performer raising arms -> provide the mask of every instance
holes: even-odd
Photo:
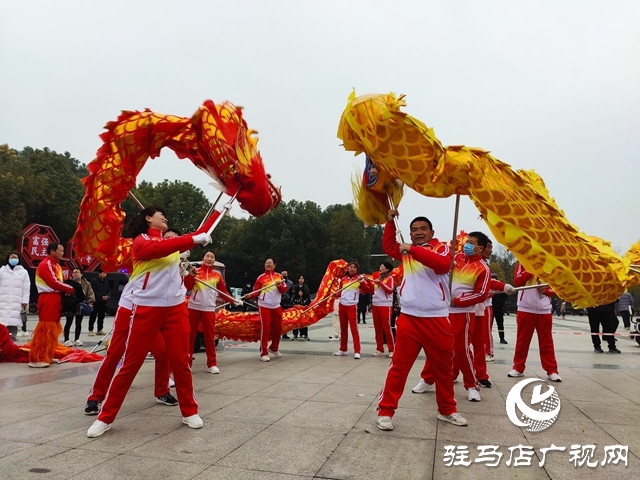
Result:
[[[447,316],[449,305],[448,275],[451,263],[450,249],[433,237],[434,233],[431,222],[425,217],[417,217],[410,223],[410,233],[412,244],[397,243],[393,217],[398,215],[397,210],[389,210],[383,237],[383,251],[391,257],[403,262],[404,278],[399,290],[402,309],[397,321],[397,328],[395,350],[378,403],[377,427],[383,430],[393,430],[392,419],[405,386],[408,374],[422,348],[433,366],[433,374],[436,386],[436,400],[439,412],[438,419],[463,427],[468,423],[457,411],[453,385],[453,337]]]
[[[52,363],[59,336],[63,331],[60,321],[61,316],[62,300],[61,294],[74,294],[74,288],[63,283],[62,271],[59,262],[64,255],[64,247],[58,243],[50,243],[47,247],[48,256],[39,264],[36,270],[36,284],[39,295],[38,300],[38,324],[34,330],[29,353],[29,366],[36,368],[48,367]]]
[[[214,374],[219,374],[216,357],[215,332],[216,315],[215,310],[218,293],[214,288],[225,294],[228,300],[235,302],[235,298],[231,296],[220,273],[214,269],[215,255],[212,251],[208,251],[203,255],[202,265],[199,269],[194,267],[185,278],[185,286],[187,290],[192,290],[188,305],[190,325],[190,332],[189,345],[192,352],[195,343],[199,324],[201,321],[205,340],[207,363],[207,372]]]
[[[372,280],[374,287],[374,291],[372,299],[372,313],[375,332],[376,350],[372,356],[379,356],[384,355],[383,337],[383,333],[388,345],[389,353],[389,357],[393,357],[394,347],[394,342],[391,330],[391,317],[393,302],[393,293],[395,286],[394,278],[389,275],[394,266],[389,262],[384,262],[379,266],[380,278]]]
[[[265,272],[256,279],[253,290],[254,294],[247,294],[242,298],[249,298],[258,296],[259,313],[261,325],[261,334],[260,357],[261,361],[266,362],[270,361],[269,352],[271,352],[276,358],[280,358],[279,346],[282,329],[282,309],[280,305],[282,295],[289,289],[283,277],[278,273],[274,271],[276,265],[272,258],[267,258],[264,265]],[[268,346],[269,339],[271,339],[271,345]]]
[[[193,428],[200,428],[204,425],[198,414],[198,406],[195,399],[189,362],[190,355],[188,343],[189,335],[188,315],[184,298],[186,292],[179,271],[179,251],[184,251],[196,244],[207,244],[212,240],[207,233],[193,234],[167,239],[162,238],[162,233],[167,230],[167,222],[163,210],[157,207],[147,207],[137,214],[131,223],[133,266],[133,271],[130,281],[133,291],[133,302],[130,322],[131,328],[125,351],[123,364],[111,384],[98,418],[88,430],[87,437],[98,437],[110,429],[129,389],[149,350],[158,332],[162,333],[170,366],[174,376],[179,404],[184,423]]]

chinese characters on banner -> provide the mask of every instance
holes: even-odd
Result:
[[[585,466],[593,468],[598,466],[617,465],[622,462],[628,467],[628,446],[618,445],[604,446],[604,458],[599,462],[596,456],[596,445],[571,445],[569,452],[569,461],[576,467]],[[471,460],[469,446],[444,445],[445,451],[443,461],[446,466],[462,466],[467,467],[474,463],[479,463],[489,467],[499,466],[503,454],[497,445],[481,445],[477,447],[478,454],[474,460]],[[509,454],[505,454],[505,466],[531,466],[535,451],[533,446],[519,445],[507,448]],[[566,452],[567,447],[560,447],[553,444],[549,447],[540,449],[538,466],[543,467],[547,458],[547,454],[552,451]]]

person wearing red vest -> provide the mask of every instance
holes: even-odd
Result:
[[[551,297],[556,294],[548,287],[542,286],[538,288],[523,290],[518,293],[516,324],[517,322],[516,343],[512,370],[507,375],[511,377],[524,377],[525,365],[534,330],[537,333],[540,357],[542,366],[547,373],[547,379],[556,382],[561,382],[562,380],[558,373],[557,362],[555,356],[552,329]],[[539,279],[527,271],[519,262],[514,273],[514,287],[537,285],[541,283]]]
[[[190,323],[190,333],[189,344],[192,352],[195,343],[198,330],[198,324],[202,321],[202,328],[205,340],[207,363],[207,372],[218,375],[219,370],[217,366],[215,336],[216,314],[215,310],[218,293],[214,288],[220,291],[226,296],[225,300],[235,302],[235,298],[231,296],[220,273],[214,268],[216,256],[213,252],[209,251],[204,254],[201,267],[192,269],[184,279],[186,289],[192,291],[189,299],[188,308]]]
[[[450,298],[448,284],[448,274],[451,263],[451,253],[447,245],[435,239],[431,222],[425,217],[416,217],[410,225],[411,244],[397,242],[395,225],[393,219],[398,214],[396,210],[390,210],[382,241],[384,253],[393,258],[402,261],[404,272],[403,280],[398,290],[402,309],[398,317],[395,349],[377,406],[377,427],[382,430],[394,430],[392,419],[405,386],[408,374],[422,348],[432,364],[438,410],[438,419],[459,426],[467,426],[467,421],[457,411],[453,382],[453,337],[448,317]]]
[[[38,292],[38,314],[39,320],[30,343],[29,360],[29,367],[42,368],[50,366],[53,360],[55,350],[58,344],[58,337],[64,332],[61,324],[62,294],[73,294],[74,290],[72,286],[63,283],[63,274],[59,263],[64,255],[64,248],[61,244],[54,242],[47,246],[48,256],[37,266],[35,279]]]
[[[359,266],[358,262],[350,262],[347,266],[347,275],[341,278],[339,285],[340,293],[338,309],[340,324],[340,349],[333,354],[336,356],[347,356],[348,331],[350,327],[353,338],[354,350],[354,359],[360,359],[361,347],[359,334],[357,324],[357,310],[359,299],[361,293],[365,294],[370,292],[371,284],[362,276],[358,274]]]
[[[265,272],[256,279],[253,290],[256,293],[244,295],[243,298],[247,298],[258,297],[259,316],[261,324],[260,357],[261,361],[266,362],[270,361],[269,352],[277,358],[281,357],[279,346],[282,329],[282,313],[281,302],[282,294],[286,292],[288,287],[284,279],[279,273],[275,272],[275,263],[272,258],[267,258],[264,265]],[[268,345],[270,339],[272,344]]]
[[[374,291],[372,298],[372,313],[375,332],[376,350],[372,356],[380,356],[384,355],[383,335],[386,340],[389,352],[389,357],[393,357],[394,347],[394,341],[391,329],[391,318],[393,302],[393,294],[395,287],[394,279],[390,275],[393,265],[389,262],[383,262],[379,268],[380,276],[372,280]]]
[[[133,301],[129,335],[122,366],[112,381],[98,417],[86,433],[91,438],[100,436],[109,430],[137,373],[142,365],[158,332],[162,333],[171,370],[174,376],[179,405],[184,421],[190,428],[202,428],[203,422],[198,413],[198,405],[195,398],[190,368],[189,333],[189,322],[185,299],[186,292],[180,273],[180,253],[197,244],[207,245],[211,240],[209,233],[189,234],[179,237],[165,239],[162,234],[167,230],[167,222],[163,210],[158,207],[146,207],[134,217],[131,226],[133,241],[132,249],[133,271],[130,280],[133,292]]]

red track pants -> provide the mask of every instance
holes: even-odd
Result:
[[[131,317],[129,337],[127,338],[123,364],[111,383],[100,413],[98,419],[109,424],[113,422],[138,371],[143,363],[152,343],[159,331],[164,338],[168,360],[174,377],[179,405],[183,417],[191,416],[198,413],[198,406],[194,395],[191,371],[189,367],[190,354],[189,349],[189,325],[187,309],[185,302],[178,305],[167,307],[134,306]]]
[[[202,328],[205,339],[205,343],[207,360],[207,367],[217,366],[216,356],[215,335],[216,314],[215,311],[202,311],[189,308],[190,335],[189,338],[190,352],[194,352],[193,351],[198,330],[198,324],[202,321]]]
[[[353,337],[354,353],[360,353],[361,349],[359,333],[357,323],[357,305],[346,306],[339,303],[340,335],[340,351],[347,352],[348,332],[349,327]]]
[[[449,320],[445,317],[417,317],[400,313],[396,323],[396,339],[395,350],[378,403],[378,416],[393,416],[405,386],[408,374],[422,348],[428,359],[434,367],[431,383],[436,382],[436,400],[439,412],[445,416],[457,412],[454,394],[452,365],[453,359],[453,337]]]
[[[392,306],[377,306],[373,305],[372,310],[373,320],[375,332],[376,350],[380,352],[384,352],[383,335],[383,331],[387,342],[389,353],[394,352],[394,341],[391,329],[391,320]]]
[[[525,365],[534,330],[537,332],[541,364],[547,374],[558,373],[552,334],[552,314],[537,314],[519,311],[518,310],[516,319],[517,327],[517,334],[513,369],[519,372],[524,373],[526,367]]]
[[[271,341],[269,348],[274,351],[278,351],[282,330],[282,307],[270,308],[259,306],[259,313],[261,328],[261,335],[260,356],[268,356],[268,342]]]
[[[485,353],[485,345],[487,340],[486,309],[484,316],[475,316],[475,320],[471,320],[471,322],[475,322],[475,324],[471,338],[473,347],[473,362],[475,374],[478,380],[488,380],[489,376],[487,372],[487,367]]]
[[[123,307],[118,307],[115,318],[109,346],[102,361],[86,401],[94,401],[103,402],[118,365],[125,352],[127,339],[130,329],[131,310]],[[159,332],[150,348],[155,360],[155,383],[154,394],[156,398],[161,397],[170,392],[168,384],[169,376],[169,364],[166,355],[164,339]]]
[[[478,384],[474,369],[473,355],[469,347],[475,325],[475,313],[450,313],[449,318],[454,338],[454,369],[463,372],[464,389],[477,388]]]
[[[62,331],[62,327],[60,322],[62,303],[62,297],[60,292],[44,292],[39,294],[37,303],[38,309],[38,323],[34,329],[32,338],[30,343],[29,362],[45,362],[51,364],[58,344],[58,338]]]
[[[493,318],[493,310],[492,306],[485,306],[484,317],[486,332],[485,353],[493,356],[494,352],[492,332]]]

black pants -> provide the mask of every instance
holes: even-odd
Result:
[[[504,316],[503,307],[493,306],[493,317],[496,323],[500,339],[504,339]]]
[[[102,331],[104,326],[104,319],[106,314],[107,306],[107,302],[96,302],[93,307],[92,311],[89,318],[89,331],[93,331],[96,320],[97,316],[97,331]]]
[[[293,331],[293,335],[296,339],[299,335],[302,338],[307,338],[308,336],[308,327],[304,327],[300,329],[294,329]]]
[[[591,338],[595,349],[601,346],[600,331],[600,325],[602,325],[602,333],[614,333],[615,331],[611,313],[607,311],[598,311],[590,309],[588,311],[588,315],[591,333],[592,333]],[[602,335],[602,339],[608,343],[609,350],[615,348],[615,337],[612,335]]]
[[[362,315],[362,323],[366,323],[366,307],[362,308],[358,307],[357,318],[357,323],[360,323],[360,319]]]
[[[622,317],[625,329],[626,328],[630,328],[630,315],[629,311],[625,310],[623,310],[619,312]]]
[[[73,325],[74,315],[66,314],[66,321],[64,329],[64,340],[68,342],[72,323]],[[81,333],[81,328],[83,316],[82,314],[75,315],[76,326],[75,329],[75,336],[74,341],[78,341]]]

